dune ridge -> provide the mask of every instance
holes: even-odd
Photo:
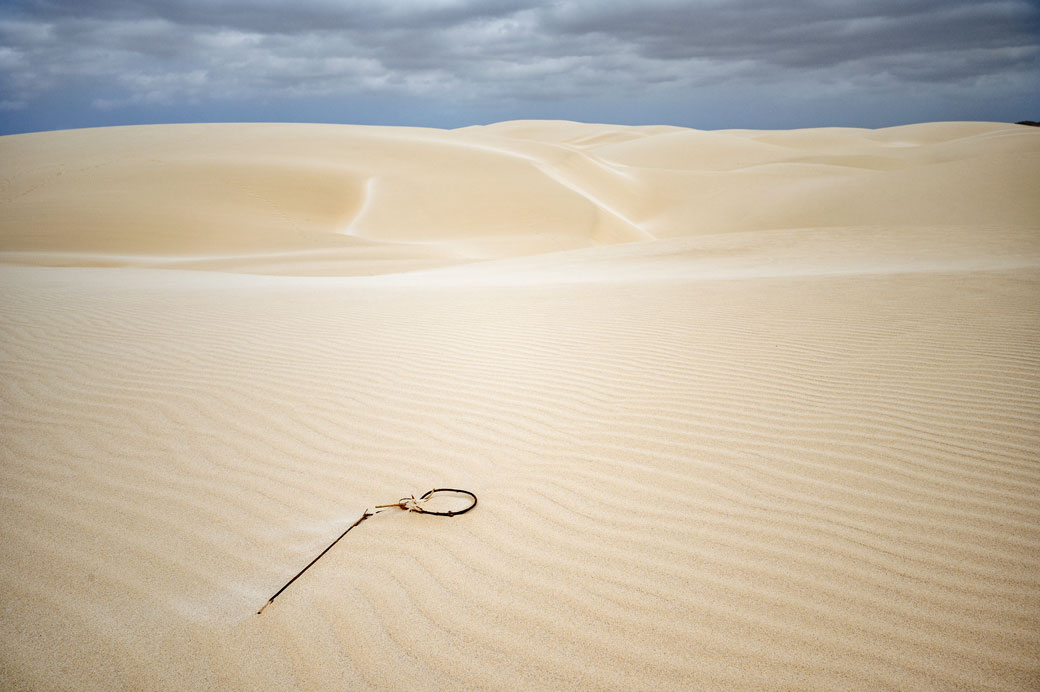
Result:
[[[274,274],[371,275],[656,239],[782,229],[881,226],[977,226],[1035,229],[1040,207],[1031,182],[1037,166],[1037,135],[1023,127],[992,123],[942,123],[875,130],[840,128],[784,132],[724,131],[589,126],[573,123],[516,122],[452,131],[405,128],[251,124],[147,126],[9,136],[0,140],[0,155],[13,166],[0,185],[5,212],[1,250],[5,262],[43,265],[158,266]]]
[[[934,123],[881,130],[727,131],[523,121],[453,131],[267,124],[162,126],[0,137],[0,363],[0,594],[0,687],[7,689],[668,689],[1034,689],[1040,680],[1040,316],[1040,201],[1027,192],[1040,167],[1040,132],[996,123]],[[270,595],[368,507],[437,486],[469,488],[481,498],[476,511],[451,519],[385,511],[361,525],[260,616],[254,614]]]

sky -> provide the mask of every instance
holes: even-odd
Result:
[[[624,124],[669,124],[703,129],[841,126],[876,127],[937,120],[1040,121],[1040,0],[461,0],[0,0],[0,134],[81,127],[164,122],[273,121],[400,125],[449,128],[514,119],[557,119]]]

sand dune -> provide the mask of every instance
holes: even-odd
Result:
[[[999,123],[934,123],[878,130],[722,131],[523,121],[453,131],[308,125],[178,125],[57,132],[0,137],[0,407],[0,689],[557,690],[954,689],[1031,690],[1040,685],[1040,202],[1040,132]],[[469,488],[481,498],[476,511],[451,519],[388,510],[365,521],[258,617],[255,610],[367,508],[436,486]]]

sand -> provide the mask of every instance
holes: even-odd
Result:
[[[455,130],[271,124],[174,125],[55,132],[0,137],[0,688],[7,690],[952,690],[1034,690],[1040,687],[1040,133],[1037,129],[996,123],[933,123],[877,130],[719,131],[524,121]],[[364,521],[258,617],[255,610],[367,508],[434,487],[469,488],[481,502],[465,516],[445,518],[391,510]]]

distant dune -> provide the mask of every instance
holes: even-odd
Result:
[[[715,131],[518,120],[457,130],[278,124],[165,125],[0,136],[0,689],[339,690],[1038,689],[1040,682],[1040,129],[1000,123],[932,123],[876,130]],[[259,617],[257,607],[368,508],[435,487],[467,488],[481,498],[475,511],[451,519],[389,510],[355,529]]]
[[[716,236],[723,233],[818,228],[939,227],[1035,228],[1040,214],[1040,195],[1035,194],[1037,133],[1001,123],[943,123],[874,130],[838,129],[703,132],[670,127],[627,127],[520,121],[454,131],[314,125],[240,124],[125,127],[10,136],[0,139],[4,176],[0,248],[6,261],[19,264],[201,268],[252,273],[345,275],[383,273],[664,238]]]

